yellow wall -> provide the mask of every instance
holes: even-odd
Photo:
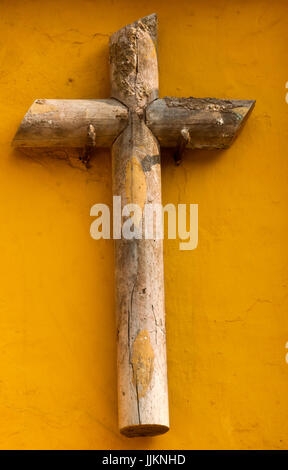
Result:
[[[0,326],[0,448],[105,448],[109,449],[210,448],[288,448],[288,365],[285,361],[285,345],[288,340],[288,261],[287,257],[288,211],[288,133],[285,83],[288,79],[287,55],[288,6],[286,1],[255,0],[149,1],[68,0],[22,1],[0,0],[0,196],[1,218],[0,247],[1,251]],[[257,99],[257,105],[242,133],[231,149],[224,152],[187,152],[183,166],[174,167],[170,151],[163,152],[163,202],[199,203],[199,247],[194,251],[178,251],[178,241],[165,241],[165,271],[171,431],[164,436],[131,440],[121,437],[117,430],[113,260],[113,241],[93,241],[89,235],[91,205],[98,202],[112,204],[110,151],[99,151],[90,172],[74,169],[65,162],[44,158],[29,158],[11,149],[10,143],[22,118],[35,98],[103,98],[109,96],[108,59],[108,37],[116,29],[154,11],[159,14],[160,95]]]

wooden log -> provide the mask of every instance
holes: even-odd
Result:
[[[116,309],[118,341],[118,403],[120,432],[129,437],[162,434],[169,429],[166,352],[163,259],[163,240],[125,239],[115,240],[115,263]],[[129,125],[113,145],[112,155],[113,195],[121,195],[122,205],[130,203],[137,204],[143,210],[145,203],[161,203],[161,175],[159,150],[157,142],[143,121],[135,114]],[[142,229],[143,217],[137,221],[140,230]]]
[[[117,99],[128,106],[132,110],[139,111],[147,106],[146,105],[158,97],[158,73],[157,50],[157,14],[152,14],[135,22],[135,23],[128,25],[115,33],[110,37],[110,70],[111,96]]]
[[[174,147],[179,145],[179,138],[183,129],[189,132],[189,142],[187,142],[187,148],[205,149],[223,149],[230,146],[244,124],[255,104],[254,100],[220,100],[212,98],[184,98],[164,97],[166,98],[156,100],[147,107],[146,112],[146,123],[152,132],[158,139],[161,146],[166,147]]]
[[[128,111],[126,106],[113,99],[99,100],[60,100],[44,99],[35,101],[26,114],[13,140],[13,146],[18,147],[44,147],[49,148],[53,147],[78,148],[88,146],[92,144],[91,135],[95,133],[93,146],[100,147],[110,147],[114,141],[127,124],[128,120]]]
[[[118,341],[117,345],[119,431],[128,437],[157,435],[166,432],[169,428],[166,351],[163,258],[163,240],[138,238],[125,239],[122,232],[122,238],[115,241],[115,263],[116,309]],[[143,210],[145,204],[161,203],[161,181],[160,158],[158,143],[144,122],[144,107],[158,96],[158,73],[156,49],[157,21],[155,14],[127,26],[112,36],[110,43],[110,52],[112,96],[120,100],[128,106],[130,111],[129,124],[113,145],[112,156],[113,194],[121,196],[122,208],[127,204],[137,204],[141,213],[134,219],[134,229],[139,232],[143,227]]]

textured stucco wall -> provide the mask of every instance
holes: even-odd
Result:
[[[288,79],[287,56],[288,6],[286,1],[208,1],[195,2],[82,0],[0,1],[0,197],[1,219],[0,244],[1,255],[0,320],[0,448],[168,448],[288,448],[288,366],[285,360],[285,345],[288,340],[288,261],[287,256],[288,210],[287,105],[285,101],[285,84]],[[108,36],[120,27],[154,11],[159,14],[160,95],[257,99],[257,105],[242,133],[231,149],[224,152],[187,152],[183,165],[175,168],[169,151],[163,152],[163,202],[199,203],[199,247],[193,252],[178,251],[178,241],[165,241],[165,271],[171,431],[158,438],[128,440],[117,431],[115,333],[113,295],[113,241],[93,241],[89,234],[91,206],[97,202],[112,204],[110,151],[99,152],[89,172],[73,168],[62,161],[34,157],[30,159],[11,149],[10,144],[19,123],[35,98],[103,98],[109,96],[108,61]]]

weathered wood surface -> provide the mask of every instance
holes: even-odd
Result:
[[[111,96],[117,99],[126,105],[132,110],[139,111],[152,101],[158,97],[158,80],[157,43],[157,15],[153,14],[139,20],[132,24],[126,26],[112,35],[110,39],[110,68]]]
[[[85,147],[85,145],[91,145],[91,139],[89,136],[89,126],[93,126],[95,133],[95,147],[104,147],[111,146],[114,141],[127,124],[128,120],[128,108],[115,99],[98,100],[63,100],[41,99],[34,102],[26,114],[13,140],[13,146],[18,147],[73,147]]]
[[[166,98],[156,100],[149,105],[146,110],[146,123],[152,132],[158,139],[161,146],[166,147],[175,147],[179,145],[179,139],[183,128],[189,132],[189,142],[187,142],[187,148],[205,149],[223,149],[229,147],[239,132],[254,106],[255,101],[251,100],[220,100],[212,98],[186,98],[164,97]]]
[[[166,353],[164,290],[163,257],[163,240],[147,240],[137,239],[127,240],[123,238],[115,241],[115,277],[118,344],[118,399],[119,427],[121,432],[129,437],[161,434],[169,429]],[[122,196],[122,205],[132,203],[137,204],[143,209],[145,203],[161,203],[161,173],[158,143],[143,121],[135,114],[127,129],[122,133],[112,147],[113,194]],[[135,222],[139,230],[143,223],[143,217]]]
[[[167,378],[164,293],[163,254],[163,240],[127,239],[123,238],[115,241],[115,276],[118,343],[118,402],[120,432],[129,437],[161,434],[169,430],[169,420]],[[156,50],[157,22],[156,15],[152,15],[122,29],[113,35],[110,42],[110,53],[112,96],[120,100],[129,107],[130,114],[128,126],[112,146],[113,195],[121,195],[122,204],[136,204],[143,210],[146,203],[152,204],[161,203],[161,181],[160,158],[158,143],[144,122],[144,107],[158,96],[158,71]],[[135,219],[135,230],[142,228],[143,219],[141,215]]]

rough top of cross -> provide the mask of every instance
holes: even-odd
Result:
[[[26,114],[13,141],[15,147],[54,148],[83,148],[111,146],[127,125],[133,114],[144,120],[162,147],[177,147],[176,160],[180,160],[184,147],[204,149],[221,149],[229,147],[239,132],[255,104],[254,100],[220,100],[212,98],[186,98],[166,97],[159,100],[157,50],[157,14],[152,14],[124,27],[110,37],[110,64],[111,98],[102,100],[36,100]]]
[[[157,14],[152,14],[124,27],[112,35],[110,39],[110,64],[111,86],[111,96],[119,100],[132,110],[139,113],[151,102],[158,98],[159,94],[158,72],[157,49]]]

